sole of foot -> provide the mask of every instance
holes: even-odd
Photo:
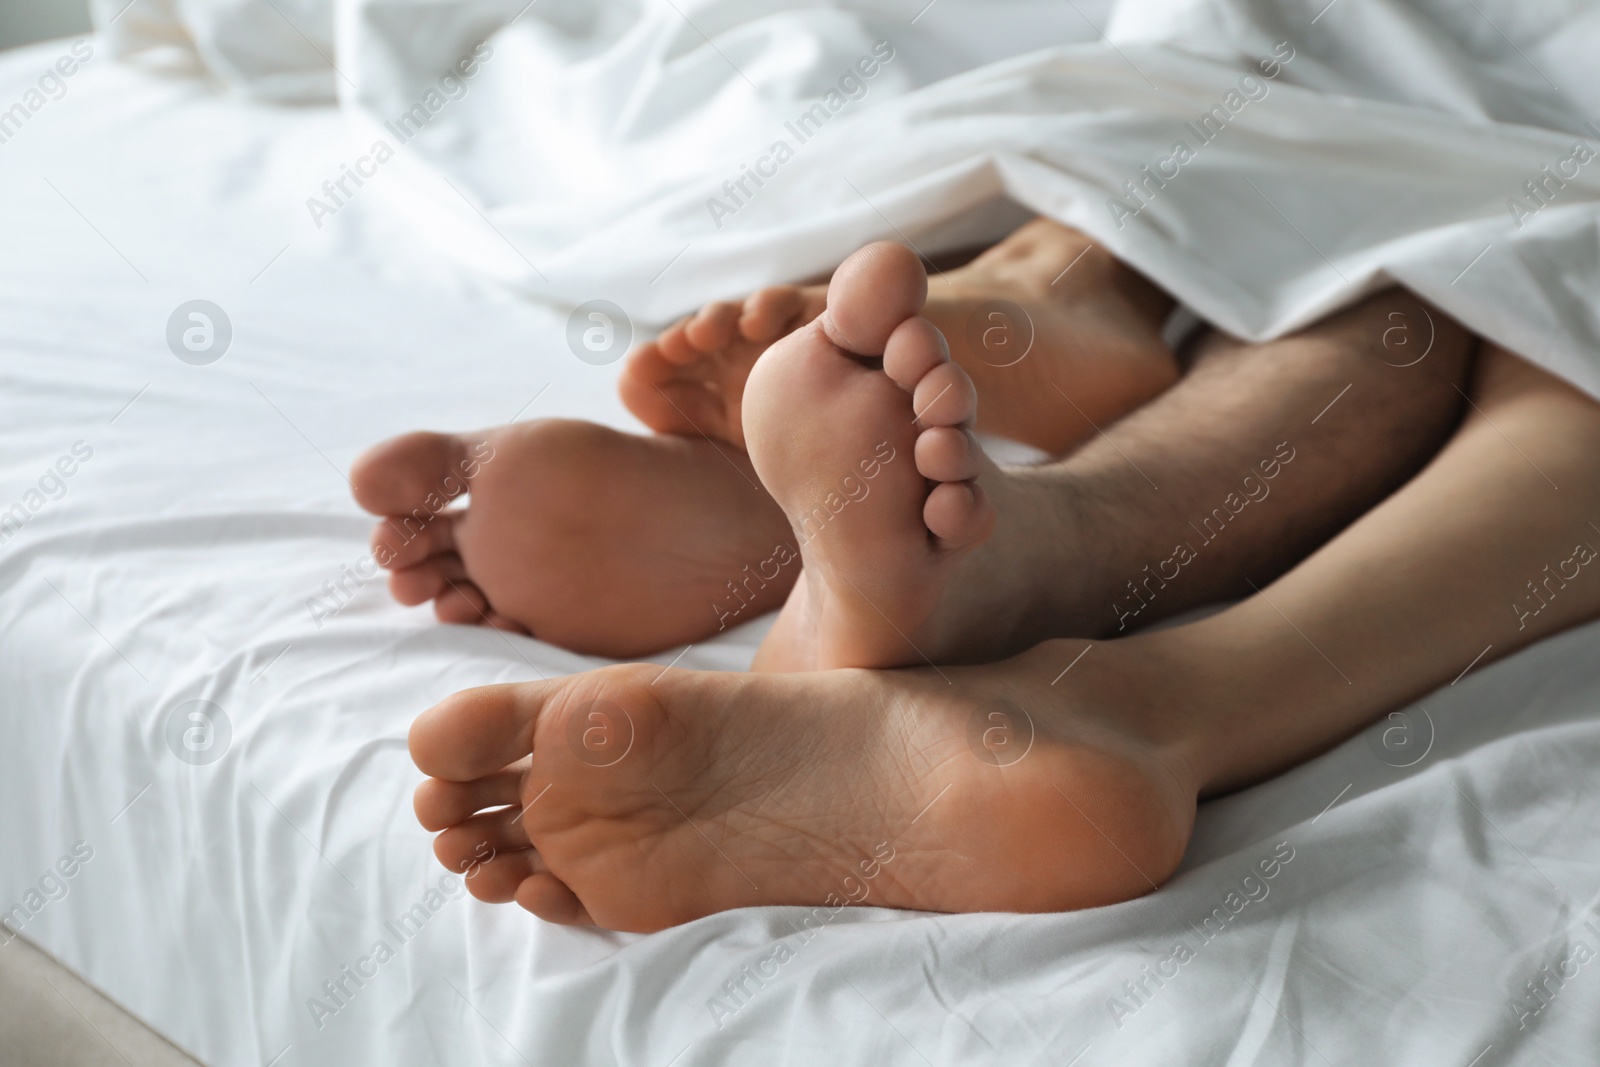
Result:
[[[1111,645],[1051,642],[1006,663],[945,671],[845,671],[772,676],[617,666],[553,681],[493,686],[461,692],[424,713],[410,731],[411,756],[429,779],[418,788],[414,805],[423,827],[436,832],[435,854],[480,900],[516,903],[546,921],[650,932],[732,908],[760,905],[838,906],[854,903],[941,912],[1051,912],[1110,904],[1152,892],[1177,867],[1192,829],[1197,788],[1172,702],[1150,693],[1150,676]],[[1049,680],[1079,655],[1084,659],[1054,688]]]
[[[1030,646],[1041,538],[1056,546],[1071,537],[1066,527],[1035,534],[1029,528],[1057,517],[1027,496],[1027,483],[989,462],[971,431],[978,401],[969,376],[951,361],[940,331],[919,315],[928,282],[917,257],[901,245],[879,242],[852,255],[832,277],[824,314],[771,347],[753,370],[745,395],[744,420],[751,462],[789,521],[804,561],[803,573],[754,662],[757,670],[784,671],[990,661]]]
[[[972,376],[983,403],[976,428],[1060,455],[1107,423],[1166,389],[1178,376],[1176,360],[1160,334],[1172,300],[1079,231],[1038,218],[964,265],[938,274],[922,312],[947,338],[955,362]],[[677,323],[631,353],[618,386],[624,402],[647,426],[660,432],[714,436],[743,446],[742,398],[751,369],[769,345],[815,320],[825,307],[827,285],[770,287],[740,302],[718,302]]]
[[[699,640],[778,607],[800,568],[786,523],[740,451],[712,440],[674,436],[635,436],[585,422],[540,419],[472,434],[410,433],[379,444],[357,459],[350,476],[360,506],[384,518],[372,533],[373,556],[390,574],[390,592],[404,605],[432,602],[441,622],[486,625],[528,634],[575,652],[619,658],[646,655]],[[449,506],[466,493],[468,507]]]
[[[619,382],[620,397],[635,416],[656,432],[714,437],[744,447],[740,402],[751,367],[770,344],[815,318],[823,308],[826,286],[780,286],[761,289],[740,303],[716,302],[674,325],[630,353]]]

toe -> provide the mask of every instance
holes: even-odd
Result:
[[[729,437],[725,404],[719,396],[697,381],[674,381],[651,387],[655,404],[665,411],[671,413],[671,427],[655,426],[658,431],[697,436]]]
[[[704,359],[704,353],[690,342],[687,333],[688,319],[668,327],[657,339],[656,343],[661,354],[668,364],[679,367]]]
[[[458,692],[423,712],[411,726],[408,740],[410,753],[418,769],[430,777],[463,783],[493,775],[532,753],[532,729],[551,687],[545,682],[523,682],[480,687]]]
[[[975,479],[980,473],[981,448],[970,432],[963,428],[942,426],[926,430],[918,436],[914,450],[917,471],[924,477],[937,482],[960,482]]]
[[[501,614],[490,607],[487,611],[483,620],[486,625],[494,629],[526,636],[531,636],[531,631],[524,625],[515,620]]]
[[[995,511],[989,498],[975,482],[946,482],[935,487],[925,503],[923,511],[924,523],[930,531],[950,548],[963,548],[985,540],[994,529]]]
[[[657,341],[651,340],[640,344],[629,353],[624,363],[624,376],[634,378],[646,383],[654,383],[666,380],[674,373],[675,368],[664,356]]]
[[[741,305],[728,302],[715,302],[706,306],[687,323],[684,332],[689,342],[704,354],[716,353],[724,348],[733,340],[741,314]]]
[[[467,490],[482,444],[463,436],[417,431],[385,441],[363,452],[352,465],[350,479],[355,499],[362,508],[376,515],[411,516],[423,524],[454,498]]]
[[[438,832],[463,822],[486,808],[502,808],[519,803],[522,774],[519,770],[507,769],[470,782],[451,782],[430,778],[420,784],[414,794],[414,810],[420,825],[431,832]]]
[[[889,242],[875,242],[854,253],[836,271],[829,284],[824,328],[832,341],[849,352],[871,356],[881,355],[893,330],[920,310],[927,296],[927,279],[918,257],[905,246]]]
[[[907,319],[894,329],[887,342],[884,353],[884,372],[907,392],[913,391],[919,382],[935,368],[951,361],[948,345],[942,333],[929,321],[919,316]]]
[[[782,335],[790,323],[802,310],[804,299],[801,289],[791,286],[778,286],[761,289],[746,300],[738,325],[741,335],[752,343],[769,344]]]
[[[634,351],[618,381],[619,395],[627,409],[649,428],[659,433],[692,433],[694,427],[669,397],[672,392],[705,392],[696,384],[672,381],[680,369],[667,360],[658,344],[652,340]]]
[[[488,903],[509,903],[515,899],[517,889],[523,881],[546,869],[536,849],[526,848],[509,852],[489,853],[486,858],[473,858],[465,868],[451,867],[454,871],[463,875],[467,887],[473,896]]]
[[[438,598],[450,590],[453,584],[459,586],[466,582],[464,565],[459,556],[449,553],[391,573],[388,582],[391,595],[399,603],[406,606],[415,606]]]
[[[913,392],[913,411],[919,423],[924,427],[943,426],[956,426],[970,423],[975,417],[977,409],[976,391],[970,378],[963,369],[953,363],[943,363],[929,371],[917,384]]]
[[[509,808],[480,813],[439,833],[435,840],[434,849],[436,857],[450,869],[460,871],[475,860],[482,863],[488,855],[514,852],[532,847],[532,843],[524,827],[519,809]]]
[[[436,618],[442,623],[460,625],[479,625],[488,623],[488,599],[477,586],[464,578],[444,577],[446,588],[439,594],[434,604]]]
[[[375,560],[383,568],[396,571],[417,565],[432,557],[453,550],[455,545],[454,531],[455,515],[449,512],[438,514],[431,522],[419,523],[401,515],[390,516],[375,526],[371,540],[372,552]]]
[[[575,893],[551,873],[539,873],[525,879],[516,891],[515,898],[518,904],[544,921],[565,925],[593,925],[593,921]]]

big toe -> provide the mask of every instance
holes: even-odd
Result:
[[[474,446],[468,438],[458,435],[419,431],[392,438],[368,449],[357,458],[351,469],[350,480],[356,501],[367,512],[382,515],[403,515],[421,508],[435,514],[451,499],[468,490],[468,481],[474,470]]]
[[[830,281],[823,327],[834,344],[852,353],[873,356],[882,355],[893,330],[920,310],[927,297],[927,278],[918,256],[905,246],[891,242],[877,242],[861,248],[842,263]]]
[[[532,728],[545,698],[546,683],[528,682],[485,686],[457,692],[424,712],[413,722],[407,742],[414,762],[425,775],[451,782],[470,782],[495,773],[532,753]]]

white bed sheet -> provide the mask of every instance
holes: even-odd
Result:
[[[796,909],[740,910],[646,938],[547,927],[514,909],[450,898],[329,1018],[307,1004],[378,941],[441,877],[408,803],[418,775],[405,754],[404,733],[418,709],[462,686],[584,669],[593,662],[523,638],[435,625],[426,611],[395,607],[375,580],[318,628],[305,603],[363,555],[368,524],[350,501],[342,471],[367,442],[418,425],[452,429],[558,413],[629,425],[612,397],[613,368],[588,367],[565,349],[564,315],[476,288],[417,248],[405,229],[358,198],[321,232],[304,225],[303,195],[349,154],[348,133],[330,112],[247,106],[189,78],[164,81],[114,67],[99,55],[0,149],[0,511],[26,495],[79,440],[93,453],[0,553],[0,910],[41,900],[20,931],[212,1067],[378,1064],[1055,1064],[1590,1063],[1600,1043],[1600,966],[1579,965],[1532,1015],[1526,984],[1599,947],[1600,627],[1575,631],[1466,677],[1424,701],[1433,744],[1411,768],[1367,734],[1274,781],[1204,808],[1183,873],[1156,895],[1114,907],[1060,916],[930,916],[869,909],[843,911],[802,944]],[[169,312],[197,296],[221,304],[234,324],[232,348],[210,367],[178,362],[163,339]],[[233,736],[220,760],[198,767],[175,758],[164,733],[174,708],[200,697],[224,708]],[[782,938],[795,955],[729,1016],[711,1001]],[[66,46],[53,43],[0,57],[0,104],[18,98]],[[1264,860],[1292,854],[1210,942],[1197,929]],[[750,628],[689,652],[684,666],[742,667],[757,634]],[[1158,986],[1146,977],[1184,941],[1193,955]],[[46,877],[78,849],[72,878]]]
[[[189,39],[211,72],[258,99],[334,99],[359,135],[347,162],[381,143],[395,151],[372,188],[442,257],[530,294],[575,304],[603,296],[639,319],[659,321],[706,301],[829,269],[864,242],[891,235],[929,253],[1004,235],[1020,220],[1015,204],[1085,230],[1218,327],[1258,341],[1307,325],[1375,288],[1400,282],[1465,324],[1600,396],[1600,256],[1600,124],[1600,12],[1590,0],[945,0],[908,10],[908,0],[562,0],[293,0],[141,0],[115,22],[124,0],[92,0],[116,50],[134,61],[158,43]],[[341,194],[304,186],[307,213],[330,210]]]

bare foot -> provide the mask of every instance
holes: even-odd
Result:
[[[879,242],[856,253],[833,275],[825,314],[772,346],[752,372],[743,411],[751,459],[764,485],[788,517],[804,561],[803,575],[754,661],[757,670],[802,670],[991,661],[1036,643],[1046,604],[1037,604],[1040,567],[1050,566],[1074,540],[1076,520],[1055,503],[1036,498],[1026,475],[1003,472],[987,458],[970,430],[978,404],[971,378],[950,359],[939,330],[919,316],[927,281],[917,257],[901,245]]]
[[[659,432],[714,437],[745,447],[740,412],[743,390],[751,368],[769,344],[815,318],[824,306],[826,285],[771,287],[757,291],[741,303],[716,302],[666,329],[660,336],[630,352],[617,387],[624,403],[645,425]]]
[[[386,517],[372,535],[375,560],[391,572],[390,591],[403,605],[433,601],[441,622],[485,624],[525,632],[575,652],[621,658],[644,655],[703,638],[779,606],[800,566],[783,515],[757,481],[743,452],[712,440],[674,436],[637,437],[585,422],[544,419],[467,435],[411,433],[377,445],[359,457],[350,474],[357,501],[369,511]],[[452,498],[470,492],[470,506],[445,510]]]
[[[727,909],[755,905],[839,906],[857,903],[933,911],[1057,911],[1115,903],[1150,892],[1176,868],[1191,831],[1198,788],[1170,701],[1152,691],[1155,675],[1104,644],[1054,688],[1049,680],[1084,647],[1081,642],[1053,642],[1004,664],[945,671],[841,671],[781,676],[614,667],[548,682],[499,685],[460,692],[420,716],[409,735],[412,757],[430,779],[418,789],[414,806],[424,827],[440,831],[434,852],[451,870],[472,870],[468,889],[483,901],[516,902],[546,921],[650,932]]]
[[[1171,385],[1178,375],[1176,361],[1160,334],[1172,300],[1079,231],[1038,218],[964,266],[937,275],[923,313],[947,338],[954,361],[971,375],[984,402],[976,428],[1059,454]],[[715,436],[743,446],[742,399],[749,372],[768,345],[814,320],[825,308],[826,285],[763,288],[741,303],[713,303],[632,352],[618,386],[625,404],[647,425],[660,432]]]

